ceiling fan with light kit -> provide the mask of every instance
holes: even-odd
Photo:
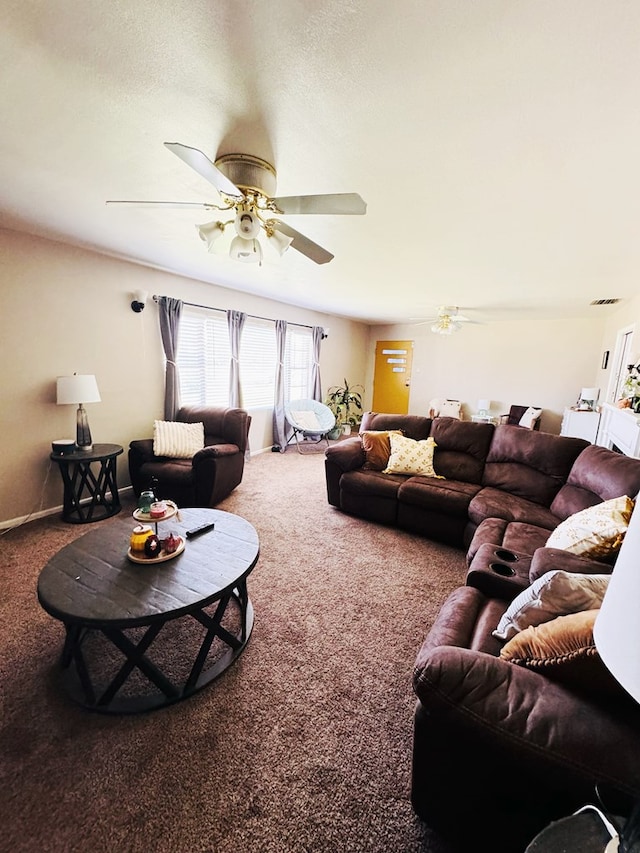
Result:
[[[431,331],[436,334],[445,335],[450,335],[463,328],[464,324],[478,324],[479,321],[474,320],[462,314],[457,306],[439,306],[437,310],[437,315],[432,317],[422,318],[411,318],[415,326],[431,324]]]
[[[357,193],[342,193],[275,197],[277,171],[270,163],[255,156],[244,154],[224,154],[212,162],[201,150],[176,142],[164,142],[165,147],[177,156],[215,187],[219,194],[221,203],[109,200],[106,205],[156,206],[172,208],[190,208],[230,212],[231,218],[225,221],[216,220],[195,226],[210,253],[229,225],[235,227],[229,250],[230,258],[246,263],[262,263],[263,253],[259,235],[264,234],[268,243],[281,255],[291,247],[319,265],[331,261],[334,255],[281,220],[277,216],[291,214],[360,215],[366,213],[366,204]]]

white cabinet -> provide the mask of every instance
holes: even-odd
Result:
[[[561,428],[561,435],[582,438],[592,443],[596,442],[600,418],[600,413],[595,411],[581,411],[568,408],[565,408]]]
[[[620,409],[613,405],[604,403],[601,408],[602,414],[598,439],[598,444],[632,457],[640,458],[640,416],[629,409]]]

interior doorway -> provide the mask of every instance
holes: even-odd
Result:
[[[613,404],[622,396],[622,388],[628,372],[628,366],[632,363],[636,363],[637,357],[634,353],[633,344],[635,326],[633,325],[622,329],[618,332],[617,337],[609,383],[607,391],[606,401]]]
[[[399,340],[376,342],[373,388],[373,396],[372,409],[376,412],[399,414],[408,414],[413,350],[413,341]]]

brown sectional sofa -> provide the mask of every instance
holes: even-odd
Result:
[[[361,430],[401,429],[409,438],[435,438],[434,468],[447,479],[390,474],[364,468],[365,456],[359,436],[342,441],[326,451],[325,465],[328,503],[354,515],[402,528],[467,550],[467,584],[455,590],[443,605],[417,657],[413,678],[416,697],[411,801],[417,814],[463,851],[484,848],[519,853],[543,826],[588,802],[597,802],[596,786],[607,807],[623,815],[640,796],[640,707],[621,690],[605,696],[567,686],[543,674],[499,658],[503,642],[491,636],[512,597],[551,569],[596,574],[611,572],[615,566],[544,546],[552,530],[571,514],[622,494],[635,498],[640,490],[640,462],[579,439],[551,435],[507,425],[478,424],[450,419],[365,413]],[[497,576],[490,568],[502,547],[519,557],[514,577]]]
[[[456,589],[444,603],[416,658],[413,683],[417,701],[415,709],[411,793],[413,808],[424,821],[453,844],[456,851],[499,850],[503,853],[522,853],[533,838],[549,823],[569,815],[587,803],[602,804],[608,813],[627,817],[640,795],[640,707],[620,688],[618,694],[604,695],[571,688],[559,680],[499,658],[501,643],[491,635],[508,603],[486,595],[470,585]]]
[[[446,479],[383,473],[364,469],[365,455],[359,436],[347,439],[326,449],[325,466],[328,503],[349,513],[380,523],[391,525],[466,549],[469,565],[482,544],[489,543],[531,555],[544,545],[554,527],[576,512],[619,495],[634,497],[640,490],[640,461],[578,439],[527,430],[516,426],[466,422],[446,417],[432,419],[420,416],[367,413],[363,416],[361,431],[399,429],[408,437],[419,440],[432,436],[437,444],[434,457],[435,470]]]

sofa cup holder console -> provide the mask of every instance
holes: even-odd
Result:
[[[467,585],[474,586],[486,595],[512,599],[519,592],[529,584],[529,571],[532,557],[524,553],[517,553],[498,544],[484,543],[477,551],[470,565],[467,575]]]
[[[505,563],[499,562],[493,562],[489,564],[489,568],[495,573],[503,577],[512,577],[516,574],[515,569],[511,566]]]
[[[503,548],[500,548],[494,551],[496,557],[503,562],[515,562],[519,560],[518,555],[511,551]]]

